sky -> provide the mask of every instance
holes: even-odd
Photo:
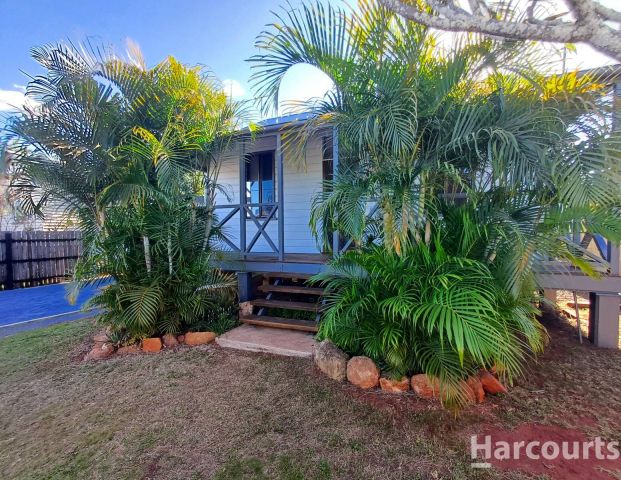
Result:
[[[23,101],[23,91],[28,79],[24,72],[31,74],[42,73],[35,61],[30,58],[30,49],[34,46],[68,40],[79,42],[89,39],[94,44],[114,45],[116,50],[123,54],[128,37],[138,43],[148,64],[153,65],[170,55],[189,65],[202,64],[215,73],[234,97],[242,99],[253,98],[248,81],[251,72],[246,59],[255,53],[254,38],[276,17],[270,12],[280,9],[283,0],[175,0],[108,0],[104,2],[91,0],[0,0],[0,111],[6,111]],[[298,100],[322,95],[330,86],[329,78],[310,67],[299,66],[289,73],[282,91],[283,99]]]
[[[202,64],[214,72],[235,99],[251,99],[253,95],[248,81],[251,72],[246,59],[256,52],[254,40],[264,27],[275,19],[272,11],[278,11],[285,0],[108,0],[104,2],[92,0],[0,0],[0,113],[5,113],[24,102],[23,94],[28,78],[23,72],[33,75],[42,73],[28,52],[34,46],[68,40],[78,43],[87,39],[96,44],[114,45],[116,50],[123,53],[128,38],[139,45],[148,64],[153,65],[170,55],[189,65]],[[281,90],[281,97],[284,102],[298,101],[323,95],[330,87],[330,80],[312,67],[296,66],[287,75]],[[578,54],[569,59],[569,67],[589,68],[613,62],[609,59],[587,47],[579,46]],[[610,5],[620,0],[603,0]],[[288,0],[294,5],[300,0]]]

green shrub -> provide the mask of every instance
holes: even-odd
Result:
[[[102,292],[91,299],[89,304],[102,310],[99,321],[114,331],[123,332],[131,338],[140,338],[167,333],[175,334],[191,330],[201,330],[198,326],[207,317],[227,303],[233,305],[235,278],[210,266],[211,250],[211,238],[204,247],[205,228],[209,218],[205,211],[192,206],[191,195],[174,197],[171,205],[153,205],[138,212],[130,206],[117,210],[110,210],[106,220],[106,229],[112,233],[105,237],[84,235],[85,246],[93,252],[79,261],[76,267],[75,278],[78,286],[104,275],[111,277],[114,281],[103,288]],[[148,234],[149,244],[148,266],[145,258],[144,232]]]
[[[226,147],[243,116],[240,105],[227,97],[211,74],[198,67],[188,67],[170,57],[149,69],[136,49],[126,61],[107,49],[90,49],[61,44],[40,47],[33,50],[33,56],[46,71],[29,82],[28,91],[36,106],[12,118],[8,126],[11,155],[11,192],[17,205],[27,213],[40,214],[46,203],[52,201],[57,209],[63,209],[82,232],[84,250],[75,268],[74,287],[108,281],[101,293],[92,299],[91,304],[104,310],[99,319],[122,341],[191,329],[232,298],[234,278],[213,268],[210,262],[213,241],[218,237],[213,201],[218,190],[219,152]],[[194,200],[200,194],[207,205],[199,207]],[[224,316],[213,324],[225,329]]]
[[[231,302],[227,303],[222,303],[216,304],[211,308],[209,308],[201,320],[198,321],[191,325],[190,330],[193,331],[212,331],[218,334],[222,334],[234,328],[239,324],[237,307]]]
[[[327,290],[327,309],[320,327],[320,336],[329,338],[349,353],[368,355],[395,376],[425,373],[439,378],[442,386],[442,398],[446,405],[460,404],[466,400],[462,381],[480,369],[494,366],[509,380],[521,370],[525,357],[544,346],[545,334],[535,317],[536,310],[526,298],[515,299],[499,286],[488,266],[477,260],[447,254],[439,238],[429,245],[422,243],[408,244],[400,255],[381,246],[371,246],[358,251],[350,251],[332,262],[328,271],[315,277],[323,280]]]

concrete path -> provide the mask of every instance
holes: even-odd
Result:
[[[269,353],[278,355],[311,358],[313,346],[316,342],[312,334],[297,331],[248,325],[242,325],[218,337],[216,341],[221,347],[249,351]]]

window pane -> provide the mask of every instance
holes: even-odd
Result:
[[[275,203],[274,161],[274,152],[263,153],[254,154],[247,156],[246,171],[246,193],[247,203]],[[272,206],[265,206],[263,207],[252,207],[252,212],[256,215],[268,215],[274,207]]]
[[[260,160],[260,170],[262,193],[262,202],[267,203],[275,202],[274,179],[274,167],[273,154],[271,153],[261,155]],[[262,208],[262,214],[266,215],[270,213],[273,207],[274,206],[267,206]]]
[[[259,157],[260,161],[261,179],[264,180],[273,180],[273,156],[270,152],[269,154],[263,154]]]
[[[333,161],[334,160],[331,159],[327,160],[323,160],[322,163],[322,176],[324,181],[332,181],[333,179],[333,172],[334,166]],[[324,187],[325,189],[325,184]]]
[[[252,155],[248,157],[246,164],[246,199],[247,203],[260,203],[260,183],[259,185],[260,178],[259,165],[255,156]],[[255,215],[259,215],[259,207],[253,207],[252,210]]]
[[[333,159],[333,138],[331,135],[327,135],[322,137],[322,158],[325,160],[329,159]]]

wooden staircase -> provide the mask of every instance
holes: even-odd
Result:
[[[247,314],[239,317],[242,323],[260,326],[309,332],[317,332],[322,308],[321,298],[325,290],[309,284],[310,275],[302,274],[279,273],[264,273],[262,283],[257,289],[260,294],[265,294],[264,297],[252,299],[250,303],[252,307],[252,314]]]

